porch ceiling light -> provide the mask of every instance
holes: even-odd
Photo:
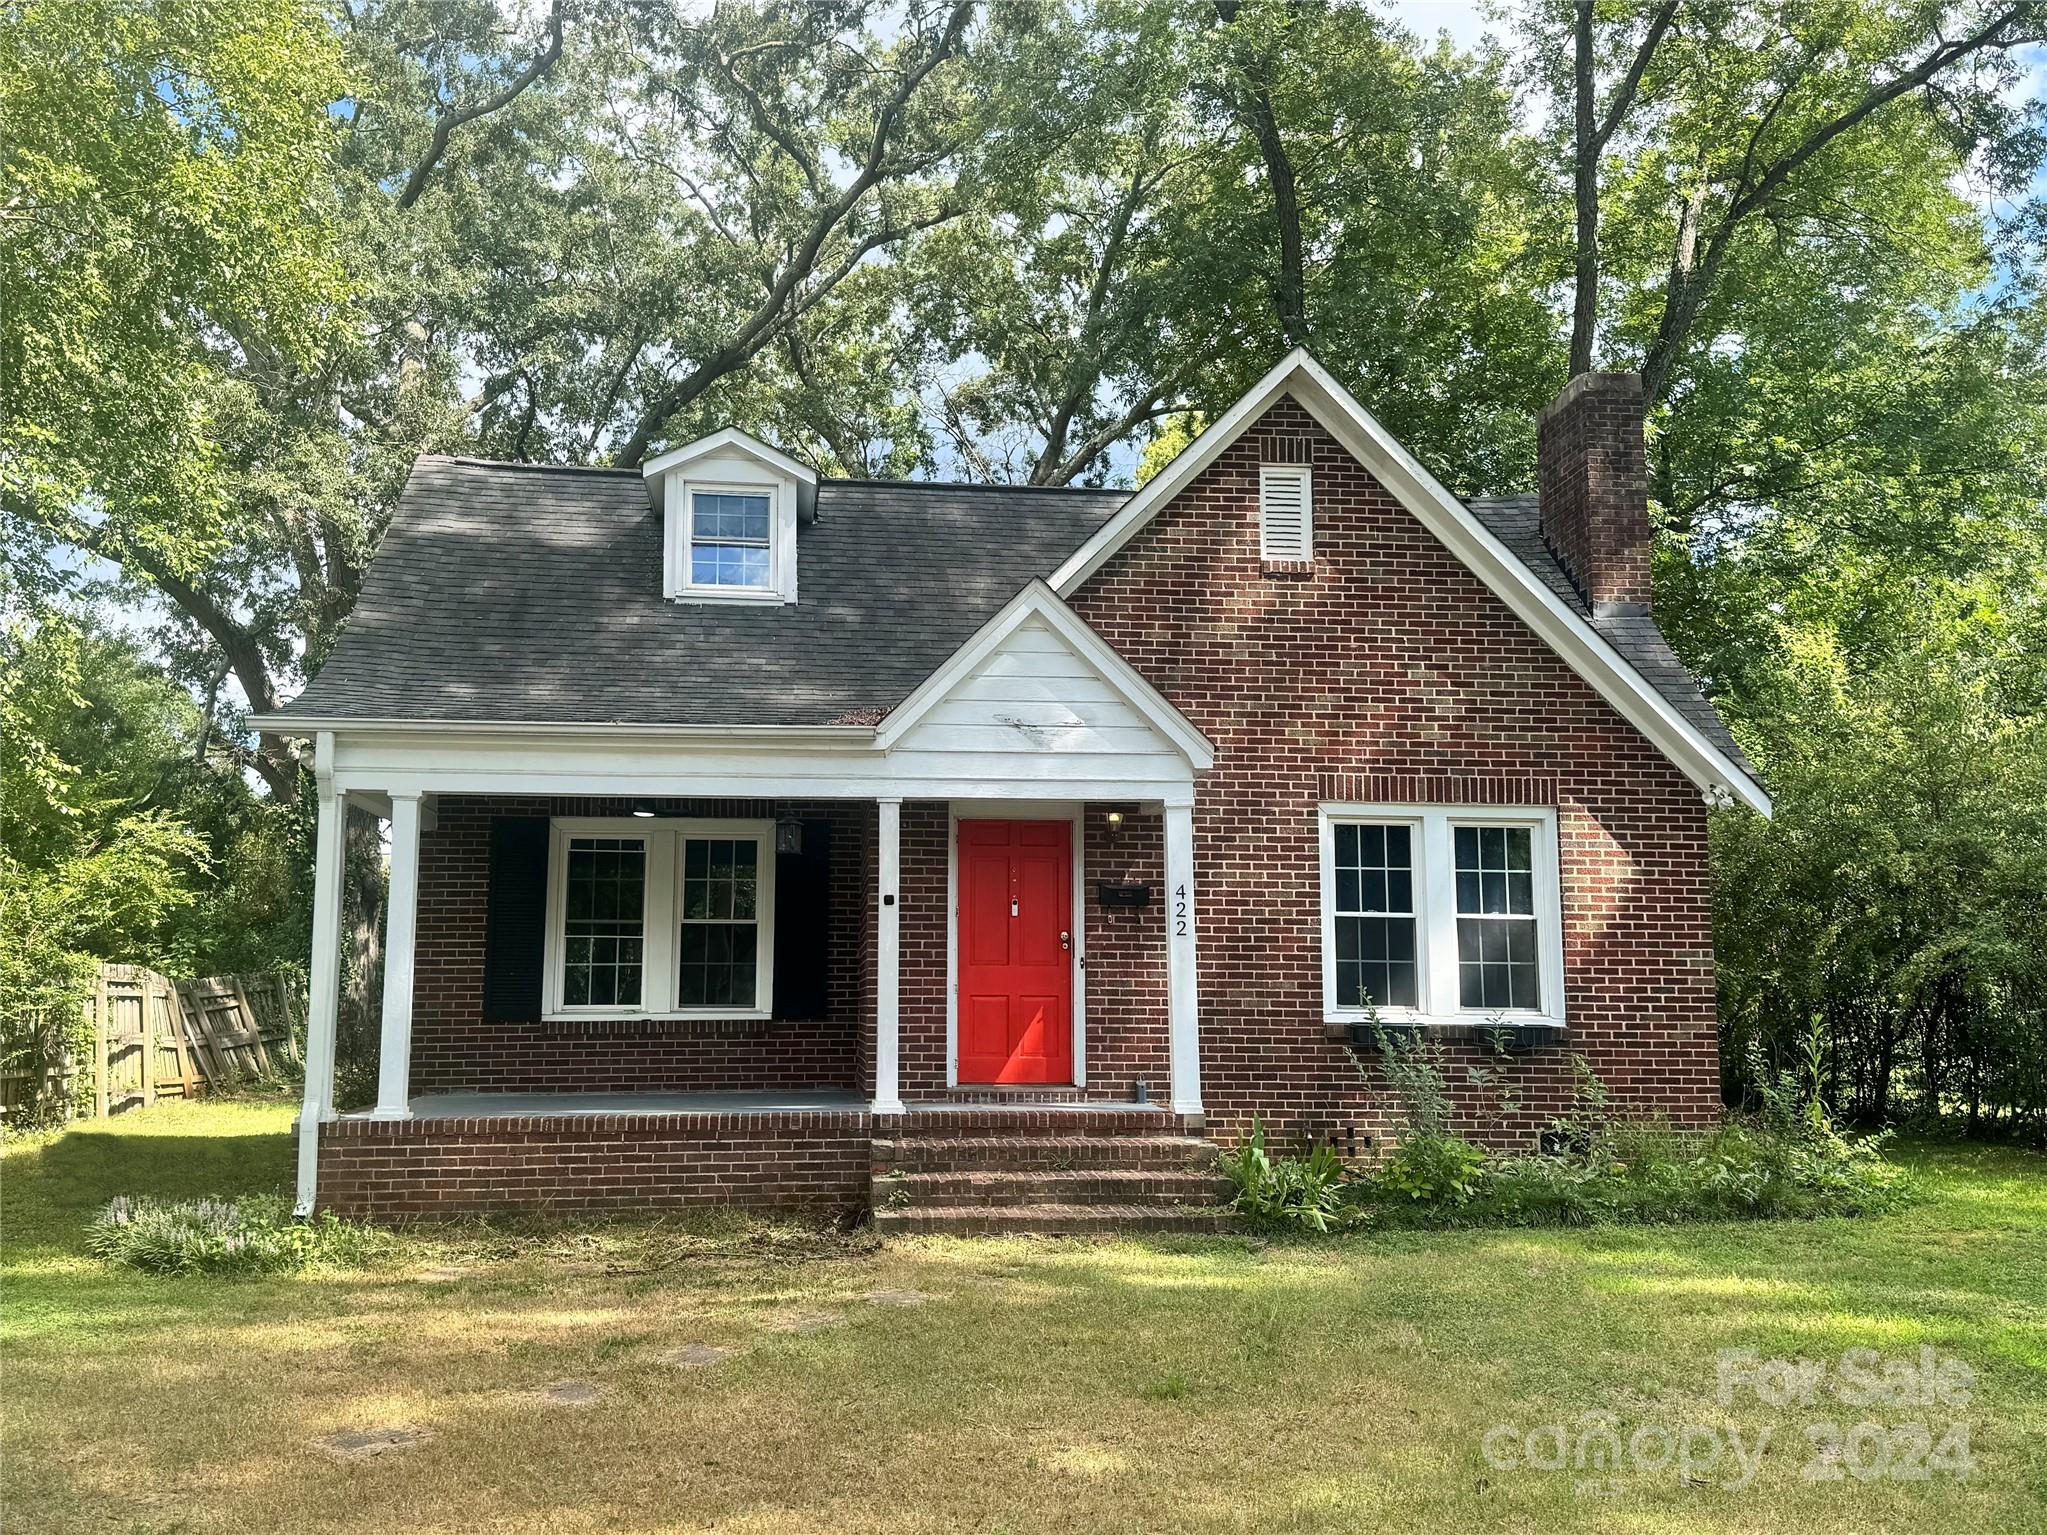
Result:
[[[651,801],[645,800],[635,800],[631,809],[631,816],[638,818],[652,818],[657,814]]]

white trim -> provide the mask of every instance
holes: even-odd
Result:
[[[901,702],[875,732],[875,744],[886,752],[1014,632],[1033,616],[1046,623],[1179,750],[1196,771],[1206,771],[1214,762],[1214,749],[1205,736],[1170,702],[1074,612],[1046,582],[1034,579]]]
[[[775,822],[755,820],[618,817],[556,817],[551,820],[544,942],[543,1020],[624,1019],[770,1019],[773,1015],[773,960],[775,909]],[[636,1007],[566,1005],[562,1000],[565,950],[565,894],[568,842],[576,836],[641,841],[645,850],[645,902],[642,921],[641,1004]],[[683,1007],[677,1003],[682,852],[686,840],[715,837],[754,841],[757,845],[756,1000],[754,1007]]]
[[[815,486],[818,477],[812,469],[769,444],[734,426],[730,426],[642,462],[643,477],[650,480],[704,457],[723,451],[735,451],[750,457],[776,473]]]
[[[1278,562],[1308,562],[1314,559],[1313,473],[1310,464],[1270,463],[1259,465],[1259,501],[1261,556],[1264,560]],[[1299,548],[1275,547],[1270,502],[1272,488],[1276,482],[1297,482],[1299,487]]]
[[[320,1125],[334,1117],[333,1090],[340,976],[342,893],[346,852],[347,798],[335,788],[334,773],[335,742],[331,732],[321,732],[316,740],[314,761],[318,800],[314,851],[312,928],[309,967],[307,1046],[303,1098],[298,1127],[296,1213],[310,1216],[316,1204]]]
[[[1052,576],[1050,586],[1068,598],[1283,395],[1293,398],[1611,705],[1707,794],[1730,792],[1767,816],[1771,801],[1762,786],[1677,711],[1590,623],[1560,598],[1431,475],[1305,350],[1296,348],[1139,491]]]
[[[1068,802],[953,800],[948,805],[946,917],[946,1086],[950,1090],[961,1086],[958,1073],[959,872],[958,835],[960,819],[1063,821],[1070,824],[1071,944],[1070,1018],[1072,1083],[1045,1085],[1086,1087],[1086,1003],[1085,804]],[[971,1088],[989,1084],[964,1084]]]
[[[900,981],[900,799],[884,798],[877,801],[875,1088],[872,1110],[874,1114],[901,1114],[899,1044]]]
[[[1179,1115],[1203,1114],[1200,1050],[1200,1013],[1196,948],[1198,919],[1192,806],[1168,804],[1164,810],[1164,887],[1167,943],[1171,1111]]]
[[[796,487],[783,480],[738,480],[728,474],[700,480],[673,473],[663,483],[664,557],[664,596],[671,601],[690,603],[788,604],[796,601],[797,535]],[[761,586],[733,586],[693,581],[693,501],[698,494],[764,496],[769,503],[768,581]]]
[[[388,814],[390,843],[377,1102],[369,1117],[384,1120],[410,1119],[409,1088],[419,882],[422,797],[414,792],[390,795]]]
[[[815,472],[787,454],[735,427],[729,427],[643,462],[642,473],[650,488],[659,484],[658,505],[663,515],[663,594],[668,600],[691,603],[793,603],[798,599],[797,566],[799,500],[818,484]],[[691,577],[692,497],[697,493],[767,494],[770,504],[769,581],[761,587],[736,587],[695,583]],[[688,466],[708,460],[705,476],[690,476]]]
[[[1323,1016],[1326,1023],[1365,1022],[1366,1009],[1338,1006],[1336,994],[1334,828],[1340,822],[1405,825],[1411,827],[1419,1005],[1377,1009],[1386,1023],[1473,1026],[1496,1016],[1511,1024],[1564,1025],[1567,1016],[1557,812],[1552,807],[1326,802],[1318,807],[1318,869]],[[1535,1011],[1460,1007],[1452,829],[1460,825],[1516,826],[1530,828],[1541,1007]]]
[[[282,713],[258,717],[250,723],[261,734],[281,735],[300,732],[373,731],[383,733],[420,733],[537,736],[600,735],[615,739],[677,739],[784,746],[789,749],[809,749],[821,744],[843,743],[871,747],[876,727],[828,725],[787,726],[548,721],[454,721],[376,717],[299,717]]]

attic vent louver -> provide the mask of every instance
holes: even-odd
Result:
[[[1268,562],[1305,562],[1312,559],[1312,500],[1311,469],[1305,464],[1264,464],[1260,468],[1261,556]]]

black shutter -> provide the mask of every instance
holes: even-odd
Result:
[[[776,854],[775,929],[773,1016],[781,1020],[820,1020],[828,1016],[828,949],[831,917],[829,884],[830,822],[804,821],[801,833],[801,852]]]
[[[543,982],[550,823],[547,817],[499,816],[491,821],[482,1016],[486,1023],[529,1022],[540,1019],[543,1008]]]

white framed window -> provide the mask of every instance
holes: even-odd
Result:
[[[665,477],[667,593],[673,599],[689,602],[790,602],[795,600],[796,491],[794,485],[745,475],[732,465],[712,466],[716,473],[673,473]]]
[[[774,827],[773,822],[627,818],[556,818],[551,828],[544,983],[546,1017],[683,1017],[766,1018],[773,1015]]]
[[[1319,808],[1324,1015],[1330,1022],[1362,1021],[1373,1007],[1387,1023],[1480,1023],[1495,1017],[1514,1023],[1564,1022],[1560,883],[1555,811],[1549,808],[1386,805],[1330,803]]]
[[[1312,470],[1307,464],[1261,464],[1259,476],[1261,544],[1261,559],[1273,562],[1307,562],[1313,559]]]
[[[773,490],[765,489],[691,487],[689,494],[688,581],[689,586],[764,591],[772,588]]]

